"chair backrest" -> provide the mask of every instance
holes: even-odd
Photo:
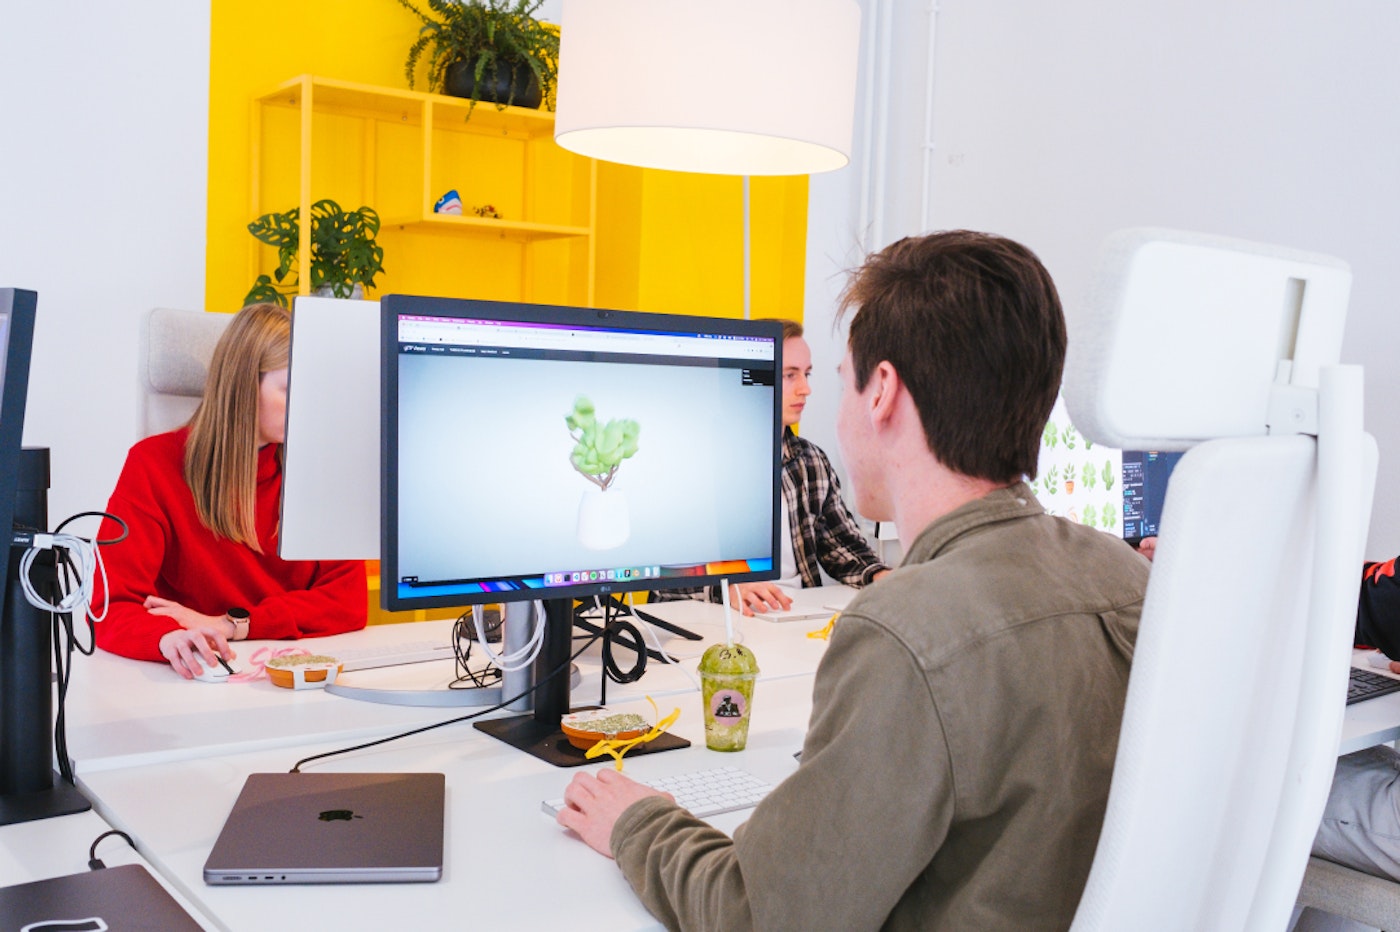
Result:
[[[1126,449],[1186,450],[1169,486],[1129,684],[1111,791],[1097,853],[1073,926],[1077,931],[1131,929],[1283,929],[1287,922],[1327,795],[1340,736],[1357,582],[1374,478],[1375,444],[1362,431],[1360,369],[1337,364],[1351,277],[1344,264],[1330,258],[1214,237],[1160,230],[1133,230],[1111,236],[1102,254],[1093,299],[1072,319],[1064,395],[1073,422],[1091,440]]]
[[[229,314],[157,308],[149,312],[143,323],[139,355],[139,375],[143,396],[141,433],[146,436],[174,429],[183,425],[193,413],[201,397],[214,347],[233,317]]]

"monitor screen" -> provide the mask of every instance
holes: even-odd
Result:
[[[1137,451],[1122,451],[1123,538],[1136,546],[1143,538],[1155,536],[1159,533],[1161,516],[1165,500],[1168,481],[1172,471],[1183,454],[1179,452]]]
[[[780,392],[777,385],[782,332],[776,323],[466,300],[386,296],[383,307],[383,600],[389,610],[527,599],[561,599],[606,593],[775,578],[779,528]]]

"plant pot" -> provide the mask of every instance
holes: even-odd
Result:
[[[322,297],[337,298],[331,285],[327,284],[319,287],[313,292],[314,296]],[[353,286],[351,293],[346,300],[359,300],[364,298],[364,290],[361,283],[355,282]]]
[[[577,525],[577,533],[580,544],[591,550],[607,550],[622,545],[630,536],[630,525],[628,505],[625,495],[617,489],[604,490],[594,488],[585,490],[580,502]]]
[[[452,64],[445,70],[443,90],[445,94],[465,98],[473,98],[483,102],[509,104],[529,109],[537,109],[544,99],[537,75],[529,66],[521,62],[508,62],[498,59],[494,68],[484,71],[479,85],[474,88],[474,62],[463,60]],[[515,89],[514,101],[510,99],[513,80]]]

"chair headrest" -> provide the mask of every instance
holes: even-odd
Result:
[[[1206,439],[1268,434],[1269,399],[1276,383],[1316,389],[1319,368],[1339,361],[1351,276],[1347,263],[1331,257],[1245,241],[1166,229],[1138,228],[1115,232],[1103,244],[1089,301],[1068,316],[1069,346],[1064,383],[1065,403],[1075,426],[1092,440],[1121,449],[1184,450]]]
[[[210,361],[215,346],[234,315],[208,312],[157,308],[150,312],[145,322],[141,371],[147,390],[155,393],[198,398],[202,395]]]

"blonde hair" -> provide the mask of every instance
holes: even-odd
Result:
[[[184,461],[184,478],[192,493],[200,522],[215,534],[246,545],[261,554],[256,527],[256,487],[259,390],[261,374],[288,366],[290,338],[290,313],[276,304],[255,304],[240,310],[217,343],[212,357],[202,399],[190,421]]]

